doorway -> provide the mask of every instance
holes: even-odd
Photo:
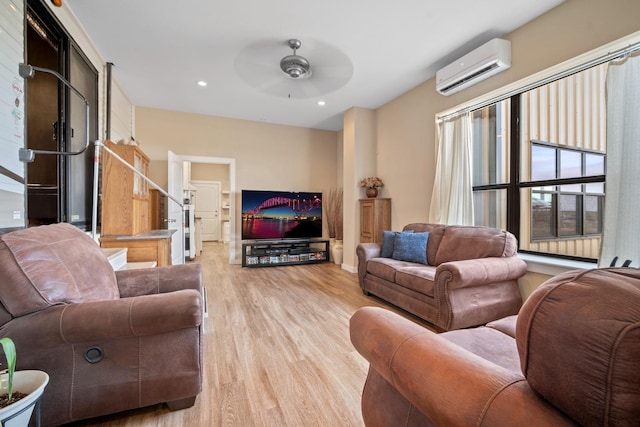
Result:
[[[88,136],[89,140],[97,140],[98,118],[98,73],[79,48],[68,35],[62,26],[40,1],[28,0],[27,5],[25,40],[26,64],[49,69],[59,74],[83,95],[89,104],[88,126],[86,126],[84,103],[54,76],[43,72],[36,72],[33,77],[25,80],[26,132],[26,148],[37,150],[77,152],[83,149]],[[74,156],[37,154],[33,162],[27,163],[27,225],[34,225],[67,222],[86,230],[91,228],[92,176],[92,154],[90,149]]]
[[[185,162],[213,165],[228,165],[228,175],[229,189],[227,194],[223,191],[224,196],[229,200],[223,202],[225,205],[225,211],[228,210],[229,248],[229,262],[234,265],[239,263],[238,245],[236,237],[236,214],[235,216],[236,206],[235,198],[236,192],[236,170],[235,159],[201,156],[197,156],[179,155],[169,151],[168,158],[168,191],[173,197],[182,198],[182,182],[183,172],[182,163]],[[171,212],[169,212],[169,228],[177,230],[177,237],[172,241],[177,241],[184,238],[177,223],[172,221]]]

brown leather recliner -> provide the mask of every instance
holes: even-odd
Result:
[[[11,336],[17,347],[17,369],[36,369],[49,373],[50,381],[42,397],[42,425],[49,426],[164,402],[173,410],[192,406],[202,387],[202,272],[197,264],[115,272],[98,246],[82,231],[68,224],[56,224],[21,230],[0,236],[0,337]]]
[[[628,426],[640,423],[640,269],[615,268],[568,272],[554,277],[538,288],[528,299],[518,314],[481,327],[438,334],[384,309],[369,307],[361,309],[351,318],[350,330],[352,343],[371,364],[362,399],[363,417],[367,426],[567,426],[574,425],[597,426]]]

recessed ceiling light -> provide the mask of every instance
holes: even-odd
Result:
[[[198,80],[197,84],[202,87],[206,87],[207,86],[207,82],[205,81],[201,81],[203,80],[199,81]]]
[[[324,101],[318,101],[317,104],[319,106],[325,106],[326,104],[326,102]]]

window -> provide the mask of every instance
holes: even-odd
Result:
[[[590,183],[586,179],[604,175],[605,155],[600,153],[591,153],[584,150],[554,146],[533,140],[531,146],[531,185],[540,184],[531,188],[531,240],[536,241],[569,237],[587,237],[593,235],[599,235],[602,231],[604,199],[604,182]],[[561,185],[562,178],[568,179],[573,183]]]
[[[473,131],[473,179],[475,224],[506,229],[512,232],[518,239],[521,251],[558,255],[581,259],[598,259],[604,209],[606,154],[605,81],[607,64],[602,64],[471,112]]]
[[[507,190],[509,186],[510,165],[509,161],[510,155],[509,133],[510,117],[509,112],[510,100],[505,100],[472,113],[473,172],[474,206],[474,224],[503,229],[507,229]]]

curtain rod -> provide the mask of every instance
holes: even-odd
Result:
[[[436,122],[440,122],[449,120],[463,114],[477,110],[509,98],[512,96],[528,91],[552,82],[558,80],[612,60],[626,58],[631,54],[640,51],[640,42],[636,42],[625,47],[573,67],[550,76],[497,96],[493,97],[489,99],[440,117],[436,116]]]

